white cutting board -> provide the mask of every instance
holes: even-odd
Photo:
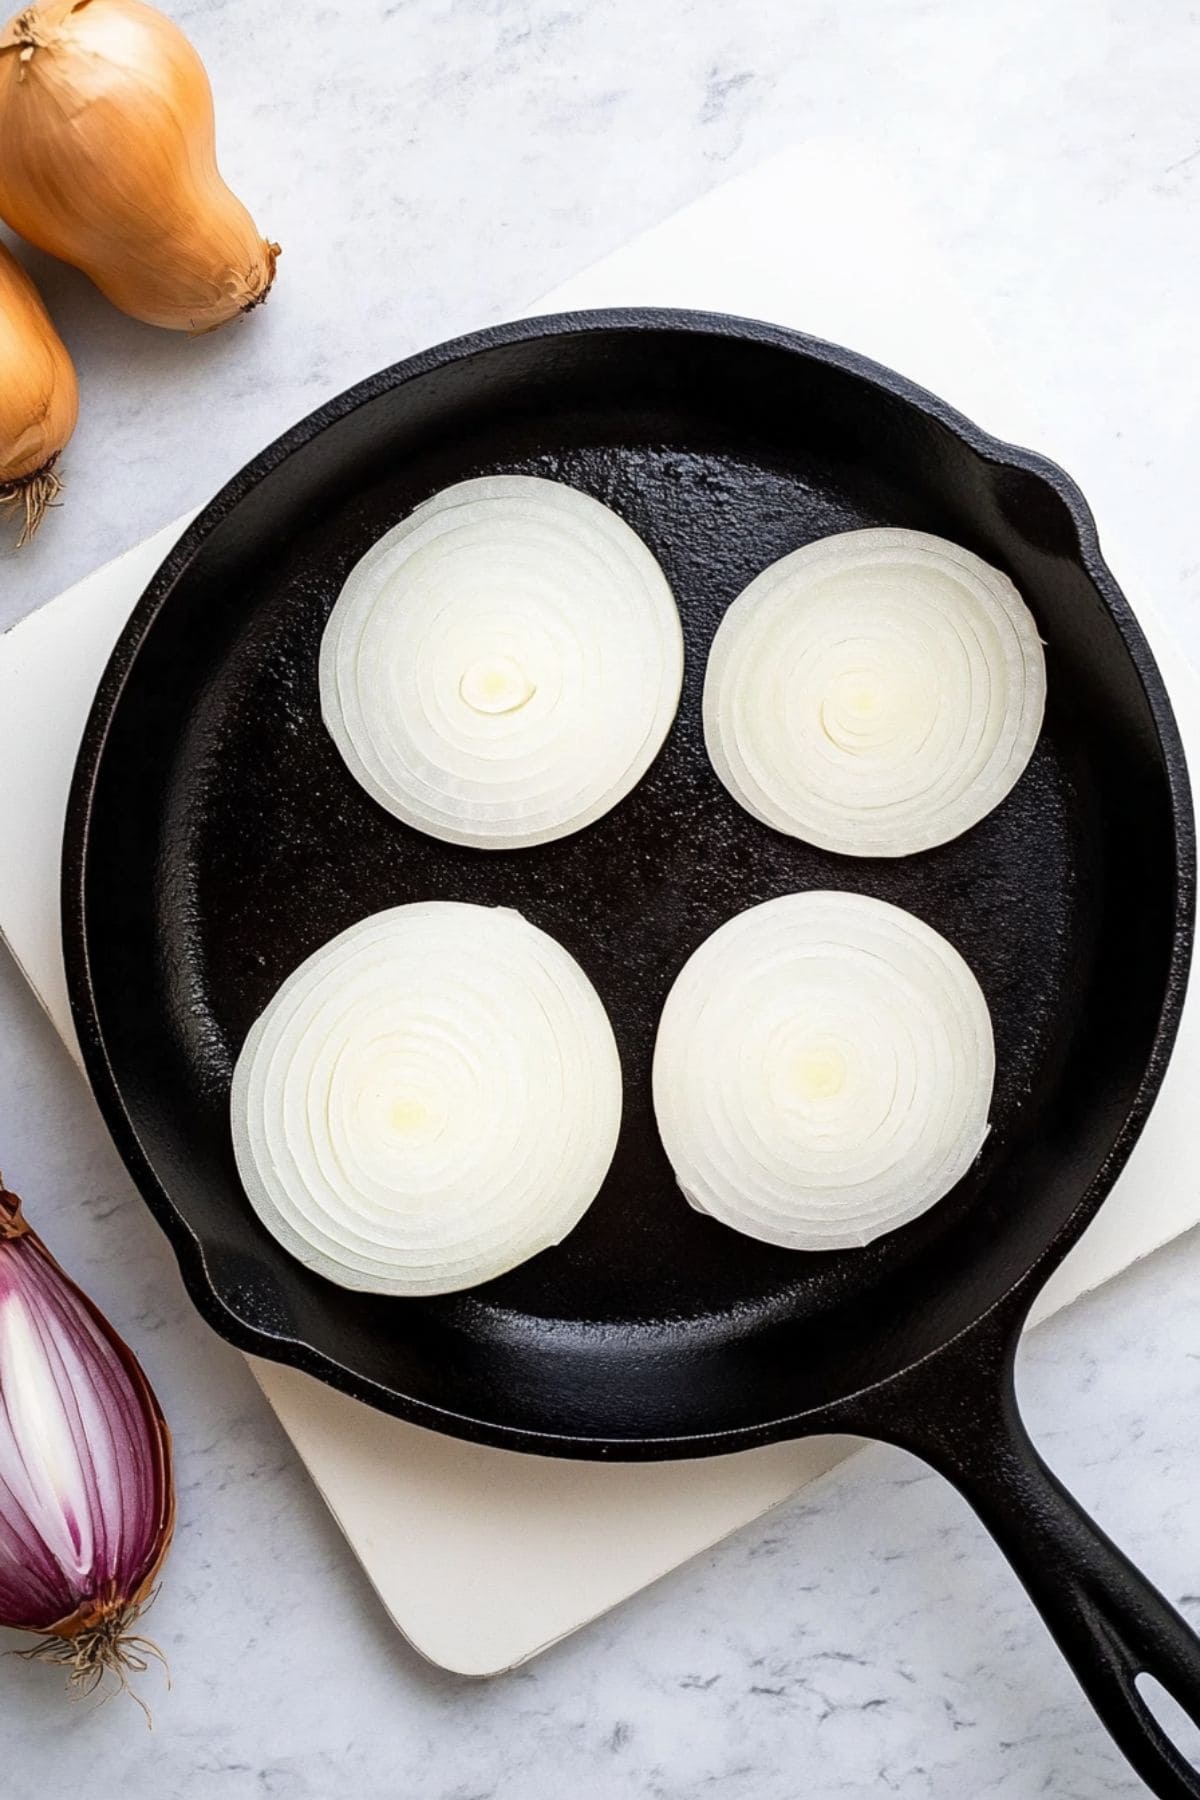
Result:
[[[785,1445],[700,1462],[631,1466],[570,1463],[466,1445],[386,1417],[295,1372],[251,1358],[253,1370],[396,1625],[426,1657],[463,1674],[491,1674],[520,1662],[786,1497],[854,1449],[845,1439]],[[706,197],[535,304],[532,313],[621,304],[684,305],[765,317],[840,341],[902,369],[1001,435],[1030,438],[1017,398],[895,184],[873,156],[853,144],[818,142],[797,147]],[[58,930],[59,850],[66,795],[78,740],[103,663],[144,585],[186,522],[181,519],[42,608],[0,641],[0,827],[8,851],[0,866],[0,930],[73,1054],[79,1055],[69,1017]],[[1191,1002],[1157,1109],[1112,1197],[1039,1301],[1043,1317],[1200,1220],[1200,1179],[1193,1159],[1189,1108],[1200,1085],[1200,1003]],[[1176,703],[1194,767],[1200,769],[1200,682],[1128,586],[1132,572],[1118,568],[1147,628]]]

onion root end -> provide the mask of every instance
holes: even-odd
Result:
[[[31,1647],[10,1652],[26,1661],[43,1661],[68,1670],[68,1685],[74,1697],[87,1699],[94,1695],[111,1676],[112,1682],[101,1701],[119,1692],[127,1693],[143,1711],[149,1729],[154,1725],[150,1709],[132,1685],[130,1677],[146,1673],[152,1660],[161,1663],[170,1689],[170,1671],[164,1653],[156,1643],[133,1630],[143,1609],[156,1597],[153,1592],[146,1601],[112,1608],[69,1638],[49,1633]]]
[[[235,319],[246,316],[264,303],[271,292],[275,281],[278,257],[282,254],[281,246],[276,242],[264,240],[262,245],[266,267],[265,279],[257,290],[251,290],[248,283],[238,282],[245,290],[245,297],[241,299],[236,312],[225,316],[205,325],[194,325],[187,335],[194,337],[209,335],[229,324]]]
[[[280,243],[265,240],[264,245],[266,264],[266,279],[259,291],[247,299],[240,310],[244,316],[263,304],[267,299],[273,287],[276,278],[278,257],[283,253]]]
[[[21,548],[31,540],[37,532],[47,511],[59,504],[63,483],[54,469],[59,457],[57,452],[38,469],[27,475],[0,484],[0,510],[17,509],[21,517],[21,526],[16,547]]]

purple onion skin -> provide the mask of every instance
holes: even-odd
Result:
[[[128,1628],[150,1591],[170,1544],[175,1512],[170,1436],[157,1401],[133,1354],[25,1223],[17,1197],[0,1186],[0,1624],[68,1641],[89,1633],[112,1636]]]

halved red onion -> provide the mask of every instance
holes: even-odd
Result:
[[[671,988],[660,1023],[653,1065],[654,1102],[662,1140],[688,1202],[738,1230],[768,1243],[809,1251],[860,1247],[918,1217],[950,1191],[974,1161],[986,1136],[995,1070],[990,1012],[978,983],[960,954],[930,926],[895,906],[854,893],[817,891],[780,897],[751,908],[720,927],[693,953]]]
[[[174,1518],[170,1439],[160,1408],[134,1356],[25,1223],[16,1196],[0,1188],[0,1624],[46,1636],[37,1652],[69,1666],[73,1679],[89,1688],[111,1669],[121,1676],[142,1666],[148,1646],[131,1629],[155,1581],[170,1542]]]
[[[771,565],[733,602],[716,633],[706,674],[703,723],[709,756],[720,779],[745,809],[768,825],[825,849],[860,856],[900,857],[947,842],[978,822],[1008,794],[1028,764],[1042,724],[1046,682],[1043,649],[1032,615],[1009,578],[960,546],[929,534],[890,528],[849,532],[812,543]]]
[[[552,938],[512,910],[433,900],[401,906],[363,920],[315,952],[285,981],[247,1036],[233,1076],[231,1112],[236,1161],[249,1199],[268,1230],[307,1267],[345,1287],[398,1296],[441,1294],[490,1280],[565,1237],[593,1201],[611,1162],[621,1118],[621,1071],[615,1040],[602,1002],[578,963]]]
[[[638,783],[661,747],[678,707],[683,665],[681,625],[672,593],[650,549],[609,507],[565,484],[535,477],[500,475],[462,482],[432,497],[377,542],[352,570],[330,617],[320,651],[322,718],[353,775],[376,800],[401,820],[443,841],[483,849],[509,849],[545,843],[576,831],[604,815]]]

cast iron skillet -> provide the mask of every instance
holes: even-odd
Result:
[[[1083,1514],[1039,1459],[1017,1418],[1013,1350],[1031,1299],[1099,1206],[1138,1134],[1166,1066],[1182,1001],[1192,932],[1193,834],[1182,747],[1156,666],[1100,554],[1086,503],[1059,469],[993,439],[902,378],[840,349],[762,324],[689,313],[606,312],[512,324],[441,347],[380,374],[302,422],[236,477],[187,532],[142,599],[102,681],[78,763],[66,830],[63,911],[71,1000],[90,1075],[119,1148],[174,1246],[195,1304],[224,1337],[425,1426],[513,1449],[583,1457],[651,1458],[711,1455],[804,1433],[854,1432],[906,1446],[954,1481],[1001,1543],[1115,1739],[1160,1796],[1200,1796],[1200,1782],[1143,1705],[1133,1678],[1148,1670],[1200,1718],[1200,1645],[1178,1616]],[[608,1005],[622,1050],[627,1104],[616,1160],[596,1204],[565,1244],[478,1291],[421,1303],[340,1291],[293,1263],[259,1227],[236,1181],[227,1114],[231,1067],[248,1026],[286,974],[327,938],[380,907],[432,896],[515,905],[577,955]],[[605,819],[564,843],[483,855],[417,836],[374,806],[346,772],[319,719],[316,671],[320,633],[348,568],[383,530],[444,484],[497,469],[557,476],[613,504],[660,556],[684,615],[689,665],[680,714],[665,749],[640,787]],[[652,1120],[649,1073],[655,1026],[672,977],[706,934],[748,904],[810,886],[841,886],[897,901],[948,935],[978,973],[994,1015],[999,1065],[992,1135],[971,1175],[932,1213],[866,1250],[802,1256],[758,1245],[691,1211],[677,1193]],[[705,651],[725,607],[754,574],[783,553],[826,533],[885,522],[945,534],[1009,571],[1032,605],[1048,645],[1050,708],[1034,762],[1008,801],[962,840],[905,861],[844,860],[782,837],[741,812],[708,768],[698,722]]]

